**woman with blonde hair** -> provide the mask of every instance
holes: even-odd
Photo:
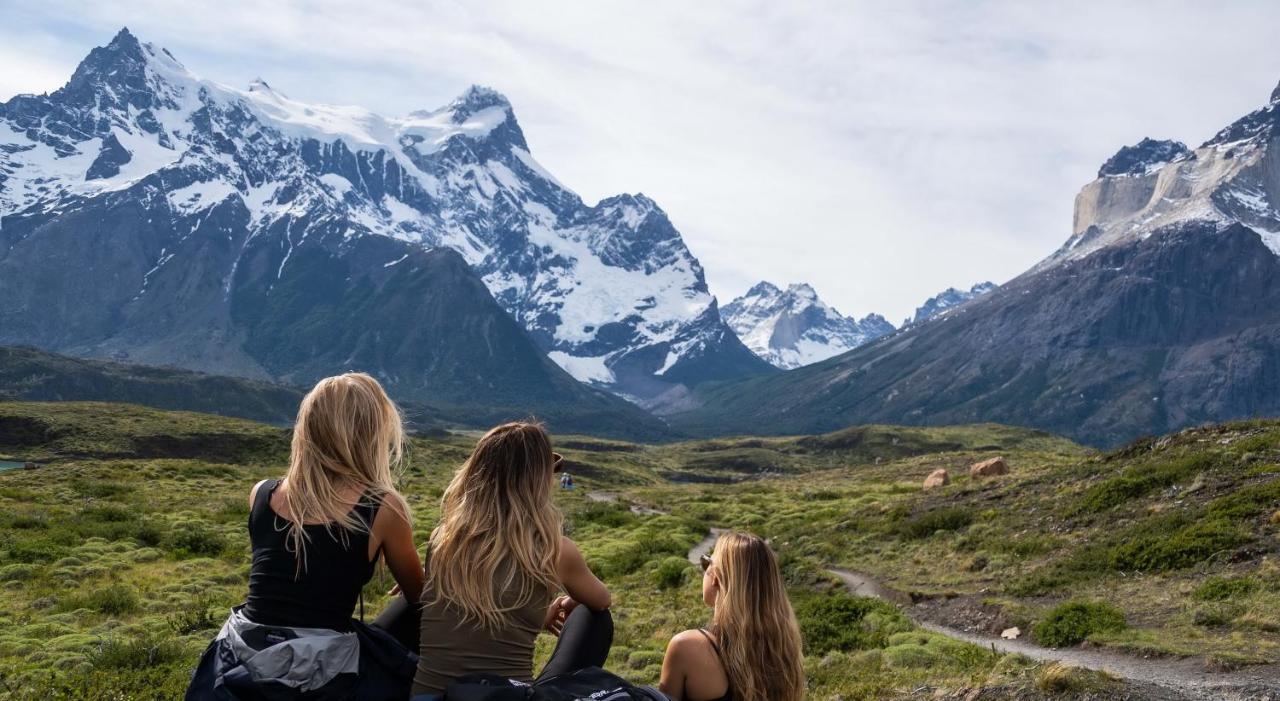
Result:
[[[256,699],[266,689],[324,699],[329,691],[342,698],[405,698],[416,657],[384,632],[351,619],[379,559],[385,562],[406,597],[419,597],[425,576],[414,545],[409,507],[394,486],[394,471],[402,456],[404,437],[400,412],[375,379],[360,372],[322,379],[302,400],[293,431],[289,467],[283,479],[262,480],[250,490],[248,527],[253,554],[245,605],[237,607],[204,657],[186,698],[226,698],[218,688],[240,691]]]
[[[442,495],[441,518],[426,547],[426,580],[420,606],[420,659],[413,687],[414,695],[439,696],[456,679],[480,673],[527,683],[534,681],[532,671],[535,638],[543,629],[561,637],[539,680],[604,664],[612,640],[611,595],[604,585],[590,570],[576,545],[562,534],[562,517],[551,500],[553,482],[562,462],[543,427],[535,423],[519,422],[502,424],[485,433]],[[391,610],[385,616],[392,619],[404,612]]]
[[[765,541],[753,535],[728,532],[718,538],[711,556],[703,556],[703,599],[713,610],[709,628],[688,630],[674,636],[665,652],[659,689],[675,701],[801,701],[806,693],[800,631],[788,598],[775,554]]]

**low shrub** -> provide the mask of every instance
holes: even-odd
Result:
[[[161,544],[164,548],[179,558],[216,556],[222,553],[227,547],[227,542],[219,532],[202,523],[192,522],[176,526],[162,537]]]
[[[1094,513],[1113,508],[1157,489],[1167,487],[1213,467],[1216,456],[1202,453],[1173,460],[1141,464],[1127,468],[1119,474],[1086,489],[1073,510],[1078,513]]]
[[[1096,633],[1112,632],[1125,629],[1126,624],[1123,612],[1111,604],[1105,602],[1071,601],[1059,605],[1050,611],[1048,615],[1035,624],[1033,633],[1037,642],[1047,647],[1065,647],[1077,645]]]
[[[218,628],[223,621],[224,609],[214,597],[200,593],[188,605],[176,612],[167,616],[166,621],[170,628],[178,635],[184,635],[201,631]]]
[[[89,653],[89,660],[94,668],[118,670],[125,669],[143,669],[175,662],[184,657],[184,651],[179,641],[171,638],[145,635],[138,637],[124,639],[120,638],[104,639],[100,645]]]
[[[680,587],[684,583],[686,574],[690,567],[688,561],[678,557],[668,557],[659,562],[650,575],[654,583],[659,589],[672,589]]]
[[[1248,577],[1236,578],[1211,577],[1198,586],[1192,593],[1193,598],[1203,601],[1223,601],[1250,594],[1259,589],[1259,581]]]
[[[1217,553],[1234,548],[1250,540],[1238,523],[1222,518],[1202,518],[1196,521],[1182,513],[1152,518],[1130,529],[1126,537],[1113,550],[1113,569],[1147,572],[1161,572],[1188,567],[1199,563]]]
[[[972,509],[966,507],[952,506],[928,511],[900,522],[897,527],[897,532],[902,536],[909,539],[919,539],[927,537],[938,531],[957,531],[967,527],[974,521],[974,514]]]
[[[796,606],[796,613],[802,632],[806,654],[821,655],[834,651],[852,651],[886,647],[890,635],[909,629],[911,625],[897,608],[880,600],[835,593],[828,595],[811,595],[800,599]]]
[[[69,548],[46,537],[19,540],[9,545],[7,558],[10,562],[27,563],[50,563],[65,557],[69,552]]]
[[[123,584],[112,584],[107,586],[95,589],[83,594],[79,593],[64,598],[58,605],[58,609],[64,611],[87,609],[112,616],[118,616],[139,611],[141,602],[133,588]]]

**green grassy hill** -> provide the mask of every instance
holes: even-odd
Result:
[[[1100,455],[1044,433],[997,426],[930,428],[862,427],[814,437],[725,439],[653,446],[572,436],[556,439],[583,489],[557,495],[570,532],[615,593],[618,637],[608,666],[639,682],[655,682],[665,641],[676,631],[706,622],[695,570],[683,557],[711,526],[745,528],[770,537],[781,554],[805,635],[812,698],[960,698],[980,687],[985,698],[1053,698],[1126,692],[1143,699],[1140,688],[962,643],[919,629],[906,614],[1017,626],[1064,645],[1073,635],[1103,646],[1165,654],[1207,654],[1220,667],[1275,661],[1280,655],[1280,582],[1274,514],[1280,504],[1280,424],[1254,423],[1194,431]],[[13,698],[170,698],[180,694],[194,660],[248,585],[247,491],[257,480],[282,473],[288,438],[279,428],[209,415],[163,412],[125,405],[0,403],[0,459],[40,459],[41,467],[0,472],[0,695]],[[414,440],[402,486],[417,516],[420,541],[433,525],[442,488],[475,439],[456,435]],[[883,602],[849,596],[825,570],[840,566],[877,576],[917,598],[905,611]],[[996,454],[1008,459],[1012,474],[981,482],[961,474],[970,462]],[[919,482],[935,467],[952,468],[952,485],[922,493]],[[391,580],[380,572],[365,594],[375,610]],[[589,490],[615,492],[616,503],[592,501]],[[657,507],[666,513],[633,513],[630,503]],[[1079,598],[1089,606],[1054,610]],[[1119,612],[1092,604],[1105,599]]]

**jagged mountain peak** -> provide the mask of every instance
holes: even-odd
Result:
[[[78,78],[80,90],[0,103],[0,157],[0,202],[0,218],[23,212],[56,216],[69,201],[116,202],[147,212],[159,247],[144,247],[152,265],[174,269],[200,264],[172,258],[173,248],[191,227],[186,219],[226,205],[244,218],[235,224],[245,241],[275,241],[267,288],[300,261],[292,252],[304,241],[327,236],[349,241],[385,237],[425,248],[448,248],[460,253],[506,309],[550,358],[576,377],[642,402],[705,381],[773,371],[743,346],[722,319],[699,263],[659,204],[641,193],[617,195],[590,207],[533,159],[507,97],[475,84],[442,108],[388,118],[361,107],[307,103],[289,98],[260,79],[240,90],[191,74],[167,52],[123,33],[111,45],[91,51]],[[232,294],[234,280],[222,280],[222,294]],[[145,297],[147,274],[134,293]],[[234,271],[244,253],[231,252]]]
[[[512,107],[510,101],[500,92],[490,87],[473,84],[450,103],[447,108],[452,114],[454,122],[460,124],[482,110],[493,108],[500,108],[510,111]]]
[[[844,316],[824,302],[811,285],[804,283],[790,283],[784,291],[770,282],[763,281],[751,287],[748,292],[723,307],[722,315],[747,346],[759,356],[777,367],[788,369],[817,362],[852,349],[894,331],[894,327],[880,315],[871,314],[860,320]]]
[[[1270,102],[1273,103],[1280,102],[1280,83],[1278,83],[1276,87],[1272,92],[1270,96]]]
[[[949,313],[952,309],[995,290],[998,286],[994,282],[986,281],[975,284],[967,290],[950,287],[925,301],[916,311],[912,317],[904,321],[904,327],[919,324],[939,316]]]
[[[783,291],[772,283],[768,281],[761,281],[750,288],[743,297],[749,297],[767,295],[780,295]]]
[[[1254,230],[1267,246],[1280,255],[1280,203],[1274,194],[1280,191],[1280,178],[1272,165],[1279,158],[1280,102],[1277,87],[1269,103],[1232,122],[1194,150],[1178,142],[1145,139],[1136,145],[1123,148],[1099,171],[1099,178],[1085,185],[1076,198],[1072,234],[1059,250],[1032,269],[1032,273],[1084,258],[1102,250],[1183,229],[1189,223],[1211,224],[1219,230],[1238,222]]]
[[[1144,137],[1138,144],[1123,147],[1099,168],[1098,177],[1103,177],[1145,174],[1161,167],[1169,162],[1192,155],[1190,149],[1183,143],[1172,140],[1157,140]]]

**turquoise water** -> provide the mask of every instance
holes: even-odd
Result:
[[[21,462],[4,461],[0,461],[0,472],[7,470],[21,468],[25,465]]]

